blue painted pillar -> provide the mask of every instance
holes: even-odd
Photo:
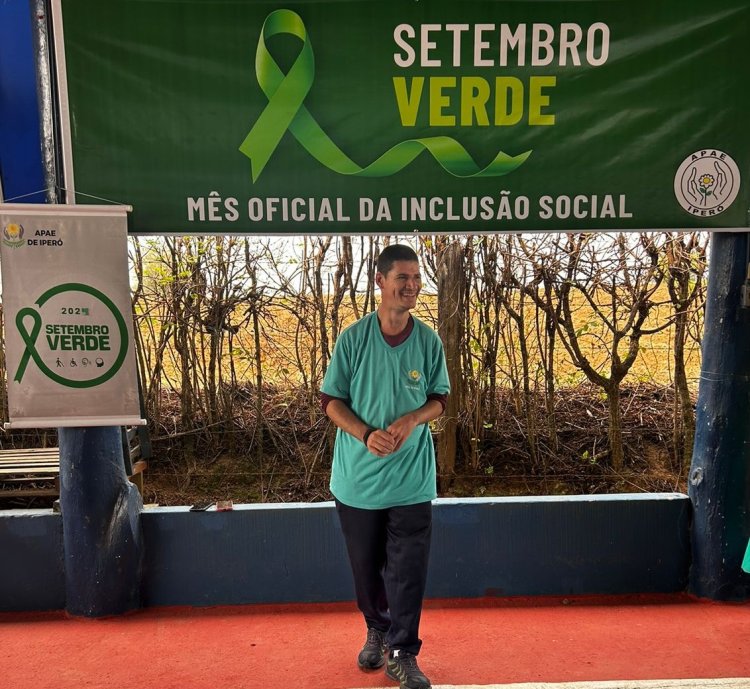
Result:
[[[31,3],[27,2],[0,2],[0,186],[5,200],[23,196],[15,202],[45,203],[45,184],[40,135],[40,120],[35,71],[35,61]]]
[[[702,367],[697,406],[695,442],[688,490],[693,505],[692,560],[689,581],[690,592],[698,596],[718,600],[743,600],[750,597],[750,576],[741,570],[741,563],[750,532],[750,308],[741,307],[741,289],[747,274],[749,233],[714,233],[711,242],[710,265],[702,354]]]
[[[124,613],[140,606],[141,570],[143,546],[140,518],[142,501],[137,489],[128,479],[125,473],[120,429],[116,427],[96,427],[92,428],[59,428],[60,462],[60,502],[62,511],[66,600],[66,611],[72,615],[95,617]]]

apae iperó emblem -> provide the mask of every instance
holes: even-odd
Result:
[[[18,223],[7,223],[3,228],[3,241],[5,245],[13,248],[17,248],[21,246],[25,243],[23,239],[24,235],[24,229],[22,225]]]
[[[730,206],[738,194],[740,185],[740,173],[737,164],[728,154],[717,149],[705,149],[693,153],[684,160],[677,170],[674,181],[674,191],[679,204],[690,214],[700,217],[710,217],[720,214]]]

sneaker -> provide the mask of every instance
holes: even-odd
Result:
[[[366,641],[358,656],[358,665],[361,670],[374,670],[382,667],[385,661],[385,632],[372,628],[368,628]]]
[[[394,649],[390,654],[388,658],[385,672],[386,676],[400,683],[401,689],[430,689],[431,685],[430,680],[422,673],[417,664],[417,657],[400,649]]]

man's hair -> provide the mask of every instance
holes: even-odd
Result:
[[[401,244],[393,244],[384,248],[378,257],[376,267],[377,271],[385,276],[392,269],[394,261],[413,261],[418,262],[418,257],[416,253],[411,247]]]

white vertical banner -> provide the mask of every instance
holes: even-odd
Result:
[[[4,316],[9,417],[6,427],[11,428],[138,425],[143,423],[140,414],[127,256],[127,206],[95,206],[0,204],[0,256],[2,263],[2,297]]]

